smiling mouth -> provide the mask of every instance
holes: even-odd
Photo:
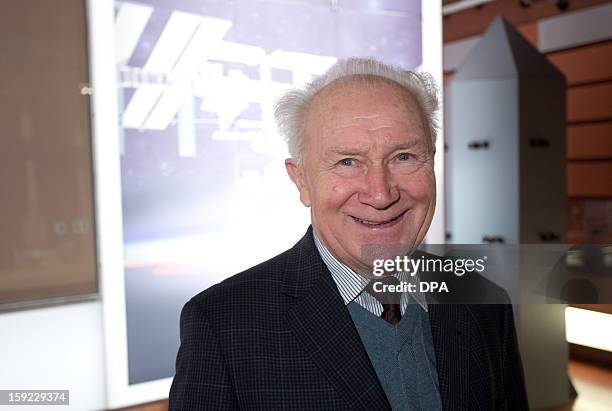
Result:
[[[389,226],[398,221],[406,212],[405,210],[404,212],[403,212],[397,216],[391,219],[383,221],[374,221],[362,219],[355,217],[351,215],[350,217],[356,222],[368,227],[375,228],[380,228]]]

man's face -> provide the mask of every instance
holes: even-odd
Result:
[[[338,259],[361,274],[370,272],[373,258],[363,251],[375,247],[401,249],[406,253],[422,241],[429,227],[435,207],[435,180],[433,164],[433,144],[426,130],[422,113],[413,97],[397,85],[382,80],[368,83],[358,80],[333,83],[315,96],[307,113],[304,138],[303,164],[299,166],[291,159],[286,161],[287,171],[299,190],[302,203],[310,208],[313,227],[318,237]]]

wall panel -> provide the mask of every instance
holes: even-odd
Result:
[[[605,42],[587,46],[548,54],[548,59],[564,73],[568,85],[574,85],[582,83],[612,79],[612,42]]]
[[[567,122],[584,122],[591,121],[612,120],[612,82],[607,83],[567,88]]]
[[[590,162],[569,162],[567,165],[567,192],[570,197],[612,197],[612,162],[604,161],[594,161]]]
[[[612,159],[612,121],[602,123],[575,125],[567,126],[567,160],[573,160],[604,159]]]
[[[443,37],[445,42],[456,40],[465,37],[481,34],[495,17],[500,14],[516,25],[520,25],[525,23],[560,14],[559,8],[547,1],[542,1],[524,9],[518,5],[519,0],[498,0],[493,2],[487,3],[479,7],[473,7],[445,17],[443,21],[444,32]],[[576,11],[585,8],[609,2],[609,0],[571,0],[569,9],[566,12]]]

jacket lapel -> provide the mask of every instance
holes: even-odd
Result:
[[[486,305],[482,305],[482,298],[488,294],[482,290],[482,283],[475,277],[459,277],[444,273],[432,272],[427,275],[427,281],[446,282],[452,293],[426,294],[438,373],[441,400],[443,410],[471,409],[492,409],[491,399],[494,398],[491,383],[492,374],[491,363],[487,349],[489,344],[483,337],[481,311],[488,309]],[[427,258],[440,258],[424,253],[420,253]]]
[[[463,305],[445,304],[434,304],[429,305],[430,321],[435,352],[442,408],[444,410],[470,409],[470,385],[475,382],[470,380],[470,350],[473,328],[467,307]]]
[[[310,228],[302,240],[295,246],[287,264],[286,276],[283,286],[283,293],[295,297],[296,303],[287,311],[287,322],[293,333],[311,359],[345,400],[351,409],[391,409],[388,401],[346,307],[329,272],[320,257],[316,249]]]

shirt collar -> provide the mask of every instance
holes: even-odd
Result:
[[[349,267],[337,259],[320,240],[313,229],[313,236],[316,247],[323,261],[329,270],[346,306],[359,296],[370,281],[358,274]],[[424,311],[428,311],[427,303],[424,295],[421,292],[409,293],[404,292],[401,297],[402,312],[403,312],[411,297],[419,304]],[[411,277],[410,273],[406,272],[399,272],[393,275],[401,282],[414,282],[419,283],[418,273]]]

